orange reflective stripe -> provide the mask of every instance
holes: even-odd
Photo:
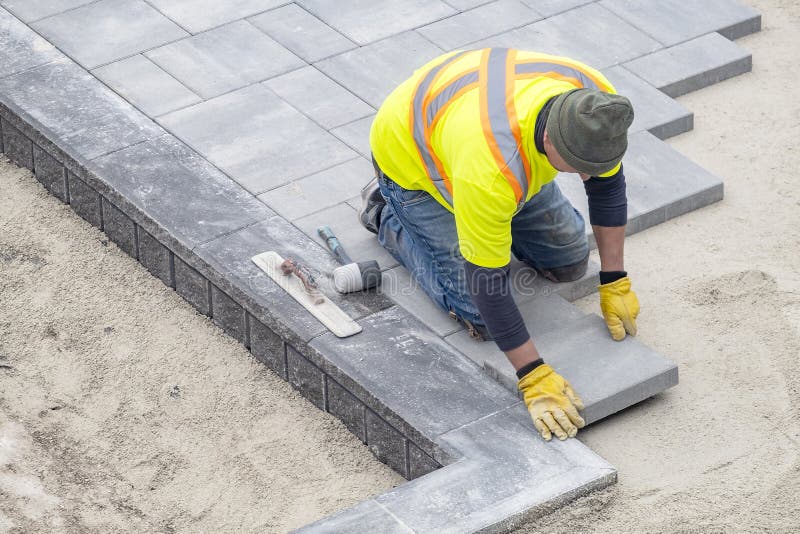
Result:
[[[581,81],[579,87],[583,87],[606,91],[610,88],[589,71],[581,68],[577,65],[563,60],[552,58],[536,58],[517,61],[516,71],[517,75],[540,72],[554,72],[566,77],[576,79]]]
[[[529,79],[543,77],[554,79],[566,82],[578,88],[583,88],[584,86],[583,82],[576,78],[564,76],[551,70],[550,72],[528,72],[516,75],[516,79]]]

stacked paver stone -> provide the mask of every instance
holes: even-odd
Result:
[[[308,531],[365,530],[466,531],[507,528],[615,480],[615,469],[577,441],[544,444],[532,431],[526,411],[515,394],[509,368],[493,346],[471,342],[418,292],[402,291],[411,285],[407,274],[355,223],[355,195],[369,176],[367,134],[373,113],[389,90],[427,59],[456,47],[511,46],[571,55],[600,67],[637,108],[627,165],[631,234],[722,198],[722,182],[670,149],[660,140],[692,128],[692,114],[670,98],[751,69],[750,54],[728,40],[759,30],[761,17],[745,6],[728,0],[702,2],[610,0],[472,1],[286,2],[243,0],[232,5],[208,0],[0,0],[0,145],[13,161],[30,169],[49,190],[229,333],[319,407],[339,417],[379,458],[413,481],[308,527]],[[588,420],[595,421],[676,383],[676,365],[639,343],[605,344],[597,318],[583,315],[566,302],[592,291],[591,274],[577,283],[557,287],[535,279],[519,286],[517,298],[548,357],[586,394]],[[323,275],[326,292],[365,328],[361,335],[336,339],[252,264],[250,256],[268,249],[294,256],[327,274],[335,264],[316,239],[316,225],[330,224],[356,259],[378,258],[391,294],[336,295]],[[563,175],[558,182],[580,211],[587,211],[579,183]],[[618,380],[591,380],[597,373],[625,365],[633,370]],[[587,345],[603,353],[593,366],[580,357]]]

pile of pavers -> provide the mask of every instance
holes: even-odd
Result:
[[[572,56],[601,69],[634,104],[637,113],[625,162],[629,200],[629,234],[722,199],[722,182],[671,149],[661,139],[692,129],[692,114],[671,98],[750,70],[750,54],[730,41],[760,29],[760,15],[735,0],[621,0],[377,0],[373,2],[305,0],[290,3],[273,0],[0,0],[0,149],[18,164],[31,169],[46,188],[253,352],[254,356],[297,387],[312,403],[340,418],[376,455],[411,482],[305,528],[309,531],[458,532],[507,529],[616,480],[616,469],[576,440],[546,443],[538,438],[516,393],[513,370],[493,344],[475,342],[415,288],[409,276],[355,221],[356,195],[371,174],[367,134],[374,112],[391,89],[427,60],[450,49],[506,46]],[[568,302],[594,291],[597,266],[578,282],[555,286],[514,265],[515,296],[542,353],[585,397],[587,422],[596,421],[677,384],[677,366],[634,339],[612,343],[599,316],[586,315]],[[252,255],[271,249],[315,267],[328,295],[363,326],[363,333],[344,339],[335,337],[250,262]],[[319,224],[331,225],[355,260],[377,259],[384,270],[384,291],[343,296],[333,292],[325,275],[336,266],[315,235]],[[557,179],[576,207],[586,215],[585,194],[575,176]]]

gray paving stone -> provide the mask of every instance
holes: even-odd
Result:
[[[412,277],[410,272],[404,267],[400,265],[384,272],[382,282],[382,291],[400,306],[416,317],[438,335],[443,337],[463,329],[462,325],[453,319],[432,300]]]
[[[327,378],[327,387],[328,412],[340,419],[351,432],[359,438],[362,442],[366,442],[366,408],[359,400],[334,380]]]
[[[145,230],[138,226],[138,259],[147,270],[169,287],[174,287],[172,260],[170,250]]]
[[[489,3],[495,0],[444,0],[447,4],[459,11],[464,11],[478,7]]]
[[[379,460],[386,464],[404,477],[408,479],[407,464],[407,441],[400,432],[393,428],[372,410],[366,410],[366,434],[368,447]]]
[[[412,531],[395,518],[373,499],[369,499],[343,511],[332,515],[312,524],[293,531],[296,534],[322,533],[329,534],[365,532],[372,534],[408,534]]]
[[[336,166],[277,188],[257,197],[280,214],[290,220],[294,220],[345,201],[357,194],[374,173],[372,163],[361,157],[356,158]]]
[[[662,47],[658,42],[598,4],[591,3],[506,33],[477,42],[474,47],[493,46],[503,46],[567,56],[580,60],[598,69],[609,67],[655,51]]]
[[[590,259],[585,276],[573,282],[557,283],[552,282],[539,275],[533,268],[513,257],[510,263],[510,281],[513,298],[519,304],[541,296],[557,295],[571,302],[594,292],[598,283],[599,264]]]
[[[152,117],[160,115],[200,102],[202,99],[169,74],[142,55],[136,55],[129,58],[118,61],[96,69],[92,73],[143,112]]]
[[[527,4],[534,8],[544,16],[549,17],[577,7],[579,7],[595,1],[596,0],[522,0]]]
[[[618,93],[627,97],[631,100],[635,111],[635,119],[628,133],[633,133],[646,129],[661,140],[691,130],[693,126],[693,114],[682,105],[662,92],[621,66],[615,66],[603,72],[615,87]]]
[[[285,345],[281,337],[255,318],[251,316],[249,317],[250,345],[250,349],[253,356],[285,380],[287,378]]]
[[[303,66],[305,62],[247,21],[240,20],[146,52],[147,57],[204,99],[208,99]]]
[[[331,133],[361,155],[369,159],[371,158],[371,152],[369,144],[369,135],[371,126],[374,119],[374,115],[369,116],[330,130]]]
[[[443,19],[421,28],[417,30],[444,50],[452,50],[487,37],[496,34],[540,20],[542,16],[532,8],[535,4],[527,5],[519,0],[498,0],[474,9]]]
[[[358,321],[364,330],[356,336],[340,339],[327,332],[311,341],[310,347],[318,351],[333,366],[380,401],[386,408],[370,405],[378,414],[422,446],[413,435],[406,433],[409,426],[421,435],[429,439],[516,402],[515,397],[489,379],[469,360],[455,351],[424,324],[399,307],[392,307]]]
[[[110,152],[164,134],[163,130],[92,76],[69,59],[62,59],[4,78],[0,80],[0,97],[13,104],[23,118],[45,134],[63,150],[79,160],[89,160]]]
[[[102,204],[103,230],[110,239],[119,246],[120,249],[137,260],[136,226],[134,222],[115,206],[103,197]]]
[[[353,121],[374,114],[375,110],[353,94],[323,74],[312,65],[266,81],[265,85],[294,107],[326,129],[330,129]]]
[[[326,0],[299,0],[297,3],[358,44],[363,45],[421,26],[456,13],[454,9],[439,0],[385,0],[381,2],[374,2],[367,0],[349,0],[338,2],[330,2]]]
[[[66,170],[63,165],[35,144],[33,146],[33,161],[34,173],[36,177],[47,189],[52,194],[58,198],[63,202],[68,203],[66,174]]]
[[[166,244],[177,242],[188,250],[200,244],[258,221],[271,217],[274,213],[242,188],[172,136],[167,135],[113,153],[93,161],[93,167],[114,189],[144,214],[135,222],[151,226],[145,218],[151,219],[158,227],[151,231]]]
[[[194,106],[160,117],[159,122],[225,172],[252,193],[257,194],[354,158],[355,152],[291,107],[262,85],[254,85]]]
[[[285,0],[227,0],[223,2],[216,0],[147,0],[151,4],[165,15],[190,32],[197,33],[236,20],[257,14],[285,3]]]
[[[246,346],[248,346],[247,333],[246,314],[243,308],[226,294],[218,288],[212,284],[211,287],[211,306],[213,322],[222,328],[226,333]]]
[[[187,33],[142,0],[102,0],[32,23],[32,27],[49,41],[85,67],[91,69],[186,36]]]
[[[326,330],[324,326],[275,283],[251,261],[252,256],[272,249],[285,257],[292,257],[311,269],[321,290],[344,311],[356,320],[391,306],[391,301],[376,291],[367,291],[345,295],[338,294],[333,287],[330,272],[338,265],[330,254],[281,217],[275,216],[197,247],[193,250],[204,263],[214,271],[208,274],[213,277],[212,282],[246,308],[250,313],[285,339],[299,347],[313,337]]]
[[[340,203],[331,207],[293,221],[294,225],[301,229],[305,234],[323,246],[326,245],[318,234],[316,229],[325,224],[331,228],[353,261],[359,261],[376,260],[383,271],[397,265],[397,261],[378,243],[376,235],[369,232],[357,222],[357,213],[355,209],[346,203]]]
[[[209,282],[205,277],[178,257],[174,255],[174,266],[175,288],[176,292],[186,300],[200,313],[204,315],[210,315],[211,310]]]
[[[603,0],[601,4],[665,45],[670,46],[713,32],[719,32],[732,40],[759,30],[761,17],[754,9],[735,0],[705,0],[701,2],[687,2],[679,0]]]
[[[33,144],[31,140],[7,121],[4,119],[1,126],[2,130],[2,143],[4,152],[9,159],[18,166],[33,170],[34,166],[33,157]]]
[[[48,42],[6,11],[0,8],[0,77],[16,73],[35,66],[43,64],[64,56],[52,44]]]
[[[717,33],[712,33],[628,62],[624,65],[627,69],[670,96],[676,97],[752,70],[752,58],[750,53]]]
[[[287,345],[287,361],[288,381],[293,386],[306,398],[314,404],[318,409],[325,410],[325,377],[321,370],[299,353],[292,346]]]
[[[25,22],[29,22],[60,13],[89,3],[96,0],[0,0],[0,5],[12,13],[21,20]]]
[[[250,22],[290,50],[310,63],[355,48],[355,44],[329,26],[294,3],[287,5],[250,18]]]
[[[411,442],[409,442],[409,470],[408,479],[412,480],[428,474],[434,471],[440,467],[436,461]]]
[[[388,94],[398,85],[411,75],[415,70],[434,58],[442,54],[442,50],[416,32],[406,32],[377,42],[321,61],[315,64],[321,70],[377,109]]]
[[[98,192],[93,189],[72,173],[68,171],[68,186],[70,205],[75,212],[89,223],[98,228],[102,229],[103,225],[101,203],[101,198]]]

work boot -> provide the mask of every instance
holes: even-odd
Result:
[[[361,193],[362,203],[358,213],[360,223],[368,230],[373,233],[377,234],[380,220],[381,212],[386,202],[380,191],[378,184],[377,177],[375,177],[362,188]]]

